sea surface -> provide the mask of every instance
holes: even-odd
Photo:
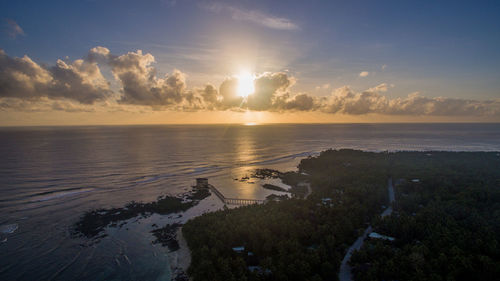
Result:
[[[261,187],[261,182],[248,183],[234,180],[251,174],[253,169],[260,167],[294,170],[300,159],[329,148],[351,148],[374,151],[419,150],[476,151],[500,151],[500,124],[359,124],[286,125],[201,125],[46,127],[0,128],[0,280],[170,280],[169,249],[153,243],[152,224],[163,225],[201,213],[220,203],[212,196],[203,204],[183,214],[132,219],[123,228],[107,228],[108,236],[95,243],[72,235],[73,225],[86,211],[98,208],[121,207],[132,200],[147,202],[154,201],[159,195],[177,195],[188,190],[196,177],[205,177],[228,197],[263,199],[272,192]]]

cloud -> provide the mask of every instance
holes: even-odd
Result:
[[[387,92],[389,87],[393,88],[394,86],[394,84],[387,85],[389,84],[386,83],[382,83],[374,87],[368,89],[367,91],[370,92],[380,93],[381,92]]]
[[[275,108],[281,111],[310,111],[315,110],[318,106],[318,99],[306,94],[299,94],[289,99],[289,94],[285,94],[287,95],[280,96],[275,103]]]
[[[184,95],[186,88],[186,75],[182,72],[178,70],[174,70],[171,75],[166,75],[161,78],[157,76],[156,68],[150,66],[156,61],[152,54],[143,54],[141,50],[117,56],[110,53],[109,49],[102,47],[97,47],[90,50],[88,56],[89,60],[95,62],[103,62],[109,65],[115,78],[122,84],[122,95],[119,102],[126,104],[146,105],[150,106],[159,107],[181,103],[185,99]]]
[[[203,110],[221,110],[241,111],[245,110],[279,112],[292,111],[313,111],[334,114],[359,115],[374,114],[389,115],[424,116],[500,116],[500,100],[479,100],[438,97],[425,97],[418,93],[411,94],[406,97],[390,98],[384,94],[395,85],[383,83],[362,91],[356,91],[347,85],[333,90],[326,96],[314,96],[307,93],[293,93],[292,89],[297,80],[287,72],[267,72],[255,75],[254,84],[254,93],[245,98],[238,95],[238,78],[234,76],[225,78],[218,88],[208,83],[201,87],[187,87],[187,74],[175,69],[169,74],[160,76],[154,66],[155,60],[153,55],[139,50],[122,54],[113,54],[106,47],[96,47],[91,49],[85,57],[72,62],[59,60],[52,66],[40,65],[27,56],[21,58],[8,56],[4,51],[0,49],[0,110],[29,111],[94,111],[98,108],[110,111],[131,111],[138,112],[154,110],[192,111]],[[106,66],[118,84],[118,88],[111,90],[109,81],[101,74],[100,65]],[[325,84],[321,89],[330,91],[331,85]]]
[[[14,39],[18,37],[16,36],[23,36],[25,35],[24,31],[17,23],[17,22],[11,19],[5,19],[7,26],[7,33],[9,36],[10,37]]]
[[[387,98],[379,94],[379,90],[367,90],[360,93],[355,93],[348,85],[335,90],[332,94],[321,106],[323,112],[332,113],[337,113],[357,115],[372,113],[383,111],[387,102]],[[380,86],[374,87],[383,91],[384,86]]]
[[[397,98],[390,101],[387,109],[384,113],[388,114],[409,115],[422,115],[445,116],[463,116],[486,115],[500,115],[500,100],[479,101],[475,100],[439,97],[433,98],[425,97],[416,92],[405,98]]]
[[[241,107],[244,99],[238,95],[237,91],[238,87],[238,79],[235,77],[231,77],[225,79],[221,84],[219,89],[220,95],[220,102],[216,105],[221,109],[227,109],[235,107]]]
[[[216,108],[221,109],[232,109],[230,108],[246,109],[258,111],[274,110],[284,108],[284,104],[289,96],[288,90],[295,84],[295,78],[288,76],[288,74],[284,72],[266,72],[256,76],[254,83],[254,93],[245,98],[239,96],[237,91],[238,85],[238,77],[231,77],[227,78],[221,83],[220,90],[220,95],[215,105]]]
[[[96,112],[96,107],[92,105],[83,104],[66,99],[56,99],[56,100],[45,97],[41,98],[36,100],[27,100],[15,98],[0,98],[0,111],[12,111],[35,112],[64,111],[67,112]]]
[[[105,99],[111,93],[108,81],[103,77],[97,64],[81,59],[68,63],[61,60],[57,61],[56,65],[49,67],[41,66],[33,61],[27,56],[20,58],[11,58],[2,50],[0,50],[0,97],[11,97],[25,99],[35,99],[43,97],[56,98],[64,98],[71,99],[86,104],[90,104],[96,101]]]
[[[202,98],[203,98],[204,102],[208,103],[209,104],[214,104],[218,102],[219,96],[216,87],[211,84],[207,84],[203,89],[195,89]]]
[[[264,13],[256,10],[244,10],[229,6],[224,5],[220,3],[211,3],[213,4],[202,6],[209,10],[217,13],[224,12],[228,12],[233,20],[239,21],[243,21],[248,22],[259,25],[269,28],[279,30],[296,30],[300,29],[298,25],[293,22],[289,19],[270,15]]]
[[[257,77],[254,82],[255,91],[254,94],[249,96],[246,105],[249,109],[254,110],[259,110],[259,111],[271,109],[275,100],[278,95],[286,94],[290,87],[292,87],[295,83],[295,79],[287,75],[289,74],[282,72],[277,72],[275,73],[264,73]]]
[[[366,71],[363,71],[359,73],[359,76],[362,77],[367,77],[370,73]]]
[[[330,89],[331,87],[332,86],[328,83],[326,83],[320,86],[316,86],[315,89],[317,91]]]
[[[500,100],[493,100],[481,101],[465,99],[459,99],[439,97],[426,97],[422,96],[418,93],[411,94],[404,98],[390,99],[380,93],[387,91],[389,85],[385,84],[381,84],[377,86],[361,92],[355,92],[350,87],[345,86],[335,90],[331,96],[321,101],[320,110],[327,113],[337,113],[353,115],[373,114],[392,115],[416,115],[437,116],[500,116]]]

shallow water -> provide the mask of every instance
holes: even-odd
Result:
[[[0,250],[0,280],[39,280],[43,279],[66,280],[168,280],[170,276],[167,256],[168,250],[150,242],[155,238],[149,233],[154,223],[160,226],[186,218],[175,215],[133,219],[121,228],[109,228],[106,237],[97,243],[71,237],[71,227],[85,211],[96,208],[119,207],[130,201],[151,201],[164,194],[176,195],[188,189],[196,177],[205,176],[228,197],[253,198],[261,199],[273,192],[261,187],[261,182],[250,183],[233,180],[250,174],[253,168],[267,167],[285,170],[294,168],[300,159],[329,148],[353,148],[378,151],[387,150],[443,150],[466,151],[500,151],[500,124],[344,124],[340,125],[275,125],[255,126],[225,125],[79,127],[0,128],[0,229],[8,230],[0,234]],[[219,203],[214,202],[197,207],[202,211]],[[186,217],[195,215],[195,210],[187,210]],[[14,231],[12,225],[19,226]]]

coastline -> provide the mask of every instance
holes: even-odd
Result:
[[[189,220],[207,213],[214,212],[223,209],[225,205],[212,191],[210,195],[202,200],[196,205],[182,213],[182,219],[178,222],[182,224],[177,230],[175,236],[179,246],[177,250],[168,253],[168,257],[171,274],[171,280],[179,281],[192,280],[188,275],[187,271],[191,263],[191,254],[187,242],[183,236],[182,231],[183,225]],[[307,189],[306,198],[311,192],[310,186],[307,182]],[[289,185],[283,183],[280,178],[279,184],[286,187],[291,188]],[[225,206],[230,209],[239,207],[235,205]],[[273,191],[277,193],[284,193],[282,192]]]
[[[176,239],[179,245],[179,250],[169,253],[168,258],[169,256],[169,262],[171,273],[171,280],[192,280],[187,276],[187,271],[191,262],[191,257],[189,248],[187,242],[184,238],[182,234],[182,226],[177,229],[176,235]]]
[[[191,280],[187,274],[187,271],[191,262],[191,257],[190,250],[185,239],[182,234],[182,226],[189,220],[209,212],[213,212],[222,209],[224,205],[217,196],[211,193],[210,196],[202,200],[196,205],[182,213],[182,216],[178,223],[182,224],[176,231],[176,237],[179,247],[176,251],[172,251],[167,253],[171,275],[171,280],[182,281],[187,280]]]

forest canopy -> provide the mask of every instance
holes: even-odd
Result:
[[[188,273],[195,280],[337,280],[340,263],[347,249],[370,224],[376,232],[396,238],[393,242],[374,239],[367,241],[361,250],[355,253],[351,260],[355,280],[470,280],[480,276],[482,280],[493,280],[500,272],[500,170],[500,157],[498,153],[468,152],[366,152],[354,150],[326,150],[318,156],[303,159],[294,173],[310,183],[313,191],[307,199],[293,199],[209,213],[189,221],[182,229],[192,254],[192,261]],[[391,177],[395,180],[396,199],[393,215],[381,219],[380,214],[389,204],[386,180]]]

